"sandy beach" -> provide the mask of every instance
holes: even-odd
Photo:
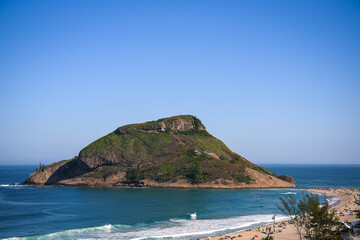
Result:
[[[356,214],[352,212],[355,210],[359,210],[360,206],[355,204],[355,200],[359,198],[360,194],[360,189],[349,189],[345,188],[337,189],[329,188],[325,189],[324,188],[320,189],[304,189],[304,191],[308,191],[316,194],[320,194],[337,198],[338,200],[332,208],[336,211],[340,221],[347,222],[356,221],[360,220],[356,218]],[[268,236],[268,233],[265,233],[266,227],[273,226],[273,223],[268,225],[264,226],[259,226],[253,229],[249,229],[239,232],[229,234],[205,239],[213,240],[236,239],[244,239],[248,240],[253,239],[261,239]],[[276,240],[297,240],[298,236],[295,227],[291,224],[286,223],[286,226],[278,227],[279,223],[278,221],[276,224]],[[260,232],[259,227],[262,228]]]

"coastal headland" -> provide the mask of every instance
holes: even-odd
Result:
[[[221,141],[210,134],[200,120],[194,116],[187,115],[176,116],[138,124],[132,124],[123,126],[93,142],[80,151],[79,155],[71,159],[54,163],[48,166],[41,166],[22,184],[33,185],[91,186],[115,186],[148,187],[197,188],[284,188],[295,187],[295,179],[286,175],[278,175],[249,161],[240,155],[232,151]]]
[[[334,210],[339,218],[339,222],[346,222],[359,221],[359,217],[357,219],[355,211],[360,211],[360,206],[354,202],[360,198],[360,189],[340,188],[316,188],[314,189],[302,189],[305,191],[311,192],[311,193],[323,195],[323,196],[335,198],[337,201],[332,204],[331,210]],[[269,233],[265,230],[270,227],[274,230],[274,225],[269,223],[269,224],[237,232],[215,237],[205,238],[202,240],[208,240],[243,239],[249,240],[254,238],[255,239],[261,239],[267,237]],[[287,221],[276,221],[276,229],[275,227],[276,235],[276,240],[299,240],[298,235],[296,230],[293,224],[291,224]],[[270,236],[274,236],[274,234],[270,234]],[[281,223],[285,222],[285,224]]]

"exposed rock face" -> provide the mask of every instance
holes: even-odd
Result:
[[[29,183],[43,185],[47,183],[48,181],[55,173],[60,168],[65,164],[69,162],[65,160],[66,161],[63,161],[57,162],[46,167],[47,168],[42,170],[38,170],[35,172],[31,173],[28,179],[24,182],[25,184]]]
[[[278,178],[286,182],[296,185],[296,180],[293,178],[289,176],[285,175],[281,175],[276,178]]]
[[[81,168],[78,168],[76,163],[76,159],[72,159],[70,160],[65,160],[51,164],[44,169],[42,170],[38,170],[30,174],[29,178],[23,183],[25,184],[48,185],[60,183],[63,180],[75,177],[87,172],[87,171]]]
[[[250,162],[241,156],[233,152],[223,143],[208,133],[200,120],[193,116],[187,115],[182,115],[139,124],[133,124],[120,127],[113,132],[95,141],[80,151],[79,157],[72,159],[51,164],[44,169],[31,174],[24,184],[57,185],[120,186],[135,186],[197,188],[251,188],[274,187],[295,187],[295,180],[289,176],[279,178],[273,173]]]

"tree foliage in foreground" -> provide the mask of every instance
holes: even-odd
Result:
[[[278,209],[294,221],[294,225],[296,228],[299,236],[299,240],[303,237],[306,239],[317,240],[328,240],[341,239],[338,231],[335,229],[338,224],[338,219],[335,214],[333,210],[331,210],[328,202],[321,203],[318,195],[303,193],[303,198],[298,201],[292,196],[280,197],[281,204],[277,205]]]
[[[294,225],[296,229],[300,240],[302,239],[302,234],[301,234],[303,226],[303,218],[299,208],[297,202],[296,198],[291,195],[287,195],[287,196],[279,198],[281,202],[281,205],[277,204],[278,209],[282,212],[293,221]]]

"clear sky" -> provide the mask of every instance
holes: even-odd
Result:
[[[233,150],[255,163],[360,163],[360,1],[340,0],[282,0],[263,1],[251,0],[232,1],[190,0],[165,1],[55,0],[9,1],[1,0],[0,5],[0,164],[37,164],[41,161],[47,164],[74,156],[89,143],[125,124],[148,121],[179,114],[192,114],[200,118],[211,134],[220,139]]]

